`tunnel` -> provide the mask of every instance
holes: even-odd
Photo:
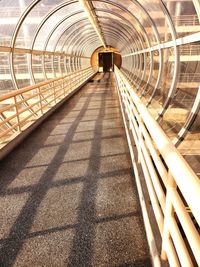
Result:
[[[0,0],[0,191],[1,230],[0,241],[0,266],[78,266],[83,267],[114,266],[118,267],[131,266],[183,266],[187,267],[200,265],[200,124],[200,0],[14,0]]]

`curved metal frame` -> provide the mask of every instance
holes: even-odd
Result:
[[[148,34],[147,34],[145,29],[144,28],[140,23],[136,17],[131,14],[133,13],[128,12],[129,14],[139,25],[146,38],[147,42],[147,44],[148,44],[150,48],[151,44],[150,46],[150,39],[148,38]],[[117,12],[106,11],[107,13],[111,13],[111,14],[116,16],[120,18],[124,21],[128,22],[128,24],[130,24],[134,29],[134,26],[126,19],[122,16],[116,13]],[[153,53],[151,53],[151,69],[153,69]],[[149,79],[148,80],[146,84],[148,84],[150,82],[151,78],[152,71],[150,71]],[[124,10],[128,11],[117,4],[114,5],[116,6],[124,11],[126,11]],[[106,10],[102,9],[95,9],[98,11],[103,11],[103,12]],[[135,89],[138,89],[142,81],[142,79],[141,79],[139,84],[137,88]],[[136,31],[137,35],[138,33],[139,39],[140,40],[141,40],[139,33]],[[143,43],[144,42],[140,41],[142,48],[143,47]],[[136,61],[134,59],[133,63],[135,64]],[[144,77],[144,73],[143,76],[141,77]],[[133,72],[134,74],[134,71]]]
[[[58,39],[55,43],[54,47],[53,48],[53,52],[55,55],[56,47],[57,47],[60,40],[66,31],[67,31],[72,27],[74,26],[74,23],[73,23],[69,25],[68,26],[62,33]],[[89,24],[87,18],[83,17],[85,18],[82,18],[77,21],[76,22],[77,25],[79,22],[86,21],[87,23],[85,24],[90,25],[90,22]],[[73,32],[68,32],[68,35],[66,36],[70,36],[73,35],[74,32],[72,31]],[[53,68],[53,72],[55,77],[56,77],[54,67]],[[60,52],[63,52],[63,46],[61,46],[61,48]],[[53,56],[53,63],[54,61],[54,54]],[[84,26],[82,25],[84,24],[80,25],[80,27]],[[77,26],[76,29],[77,31]],[[71,62],[71,59],[70,60]]]
[[[161,109],[158,114],[157,120],[159,121],[163,116],[167,109],[170,104],[172,98],[175,92],[178,80],[179,71],[180,65],[180,61],[179,48],[176,44],[176,40],[177,36],[175,27],[172,20],[168,10],[162,0],[161,1],[161,6],[166,17],[171,31],[173,43],[174,45],[174,56],[175,62],[174,73],[170,89],[169,90],[167,98]]]
[[[99,2],[103,2],[108,3],[119,8],[127,13],[136,21],[139,26],[141,26],[141,25],[138,19],[134,16],[133,15],[130,11],[125,8],[125,7],[118,4],[109,0],[110,1],[106,0],[99,0]],[[150,75],[149,84],[152,78],[152,72],[150,72],[151,77]],[[153,70],[153,64],[154,64],[153,60],[151,62],[152,68]],[[144,28],[142,30],[144,31],[141,31],[146,33],[146,31]],[[157,29],[155,29],[155,32],[157,32]],[[157,37],[158,39],[159,37],[159,33]],[[144,12],[146,12],[148,14],[145,9]],[[148,82],[146,85],[148,86]],[[130,1],[134,2],[132,0]],[[149,42],[150,44],[150,39]],[[153,57],[153,54],[152,55]]]
[[[194,123],[194,122],[198,116],[198,114],[200,110],[200,87],[199,87],[194,103],[192,108],[184,124],[181,129],[178,133],[176,137],[173,141],[174,144],[177,148],[179,145],[184,139],[188,132],[191,128]]]
[[[47,49],[48,44],[53,34],[61,24],[67,20],[67,19],[80,13],[83,13],[83,11],[77,11],[73,13],[72,13],[69,15],[68,15],[65,17],[55,25],[49,34],[47,38],[43,47],[43,50],[46,51]],[[45,57],[44,54],[42,58],[43,62],[43,72],[46,78],[47,79],[45,67],[44,60]]]
[[[59,5],[45,16],[38,26],[32,40],[31,46],[30,46],[32,51],[33,50],[35,43],[37,37],[41,29],[48,19],[58,11],[63,8],[67,6],[78,2],[77,0],[69,0],[69,2],[63,3]],[[31,79],[33,83],[35,83],[35,79],[34,77],[32,68],[31,69]],[[30,63],[32,67],[32,65],[32,54],[30,54]]]
[[[126,72],[127,76],[136,86],[136,88],[142,96],[149,92],[148,87],[153,77],[154,65],[154,59],[153,50],[144,51],[145,44],[149,48],[151,48],[151,40],[148,35],[145,28],[138,19],[123,3],[117,3],[113,0],[100,0],[97,2],[108,4],[122,11],[130,16],[137,25],[139,30],[135,28],[132,21],[130,22],[116,11],[99,8],[94,8],[98,12],[103,12],[113,15],[109,17],[103,16],[98,16],[102,26],[106,31],[107,36],[112,44],[116,44],[116,40],[119,41],[118,46],[123,54],[126,52],[136,53],[129,58],[123,60],[122,70]],[[93,48],[87,41],[84,36],[80,37],[74,42],[75,38],[71,38],[73,31],[67,33],[68,39],[73,46],[69,49],[69,43],[67,47],[61,46],[61,52],[57,54],[55,48],[51,57],[52,67],[55,78],[56,76],[54,57],[58,57],[58,67],[61,74],[68,71],[66,60],[69,58],[76,70],[81,68],[81,57],[90,58],[84,55],[91,55],[92,49],[99,45],[95,41]],[[177,38],[175,26],[165,3],[161,0],[160,3],[161,9],[166,20],[172,39],[174,55],[174,64],[172,80],[164,103],[158,114],[157,120],[160,120],[163,116],[170,104],[176,89],[178,79],[180,59],[179,56],[179,44],[175,42]],[[159,53],[159,67],[158,74],[156,78],[156,83],[147,104],[149,106],[154,98],[161,82],[164,64],[163,59],[163,48],[165,48],[161,43],[160,36],[154,21],[149,10],[144,7],[138,0],[129,0],[140,9],[144,15],[145,20],[152,29],[152,36],[155,37],[157,44],[157,50]],[[10,73],[13,85],[17,90],[19,86],[17,75],[15,69],[15,47],[19,32],[22,28],[23,23],[30,13],[42,0],[35,0],[27,6],[21,15],[14,29],[11,39],[11,47],[9,56],[10,68]],[[27,53],[31,63],[28,70],[32,83],[35,83],[35,79],[32,62],[33,58],[33,50],[38,36],[42,28],[51,16],[63,8],[78,3],[78,0],[71,0],[60,4],[47,13],[37,26],[34,34],[32,37],[30,48],[31,52]],[[62,23],[67,23],[69,18],[83,12],[83,10],[78,10],[68,14],[59,21],[57,23],[50,32],[45,40],[43,50],[41,66],[44,79],[48,79],[45,64],[45,52],[48,56],[47,48],[52,36]],[[109,19],[114,24],[113,28],[102,19]],[[112,16],[120,17],[123,21],[123,25],[119,20],[115,20]],[[69,56],[62,51],[65,49],[72,52]],[[58,33],[58,39],[61,39],[66,30],[62,34]],[[75,20],[71,22],[72,27],[79,20]],[[149,67],[147,64],[148,54],[150,58],[150,62]],[[123,37],[115,38],[119,32]],[[141,50],[144,50],[141,54],[136,52]],[[126,44],[131,42],[131,46]],[[128,25],[126,29],[124,25]]]
[[[14,49],[16,40],[17,38],[18,33],[22,25],[22,24],[27,16],[31,11],[41,0],[35,0],[28,6],[19,19],[19,20],[14,30],[11,40],[11,48]],[[14,69],[14,55],[13,50],[11,50],[10,55],[10,70],[13,84],[16,89],[19,89],[17,83],[16,75]]]

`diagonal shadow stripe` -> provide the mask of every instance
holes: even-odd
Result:
[[[65,155],[70,145],[76,130],[87,109],[88,106],[94,93],[90,93],[86,99],[84,105],[69,129],[64,139],[63,144],[58,148],[57,152],[46,170],[35,187],[25,204],[15,222],[10,231],[8,238],[2,245],[0,249],[0,256],[1,254],[0,262],[0,266],[12,266],[14,263],[17,256],[21,249],[25,239],[26,239],[30,230],[36,214],[38,208],[45,196],[48,191],[48,185],[53,179],[60,165],[63,161]]]
[[[100,95],[101,100],[101,104],[99,108],[99,113],[95,123],[94,136],[91,146],[91,151],[86,177],[84,181],[83,187],[80,199],[79,207],[79,211],[77,220],[78,222],[78,226],[75,230],[75,234],[70,254],[67,260],[67,267],[84,266],[88,266],[88,267],[92,265],[93,244],[95,233],[95,227],[94,223],[96,216],[96,212],[95,207],[97,187],[98,177],[100,167],[101,159],[101,141],[103,125],[102,124],[105,114],[105,108],[106,98],[109,92],[108,86],[106,86],[104,90]]]

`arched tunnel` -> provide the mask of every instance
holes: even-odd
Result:
[[[2,231],[0,237],[0,266],[174,266],[200,266],[200,243],[199,231],[200,219],[200,75],[200,0],[4,0],[0,0],[0,185],[0,203]]]

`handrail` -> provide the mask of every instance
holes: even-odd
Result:
[[[187,56],[193,55],[197,55],[198,57],[200,50],[200,48],[197,44],[193,43],[195,44],[191,44],[188,46],[184,46],[182,47],[181,45],[180,51],[180,55],[189,55]]]
[[[8,98],[16,96],[16,94],[18,95],[28,91],[30,91],[34,89],[38,89],[36,88],[41,87],[50,83],[64,79],[66,79],[66,78],[71,76],[72,75],[72,73],[69,73],[63,77],[60,77],[45,81],[43,81],[34,85],[29,86],[16,90],[10,92],[2,95],[0,95],[0,101],[4,100]],[[73,74],[77,73],[81,72],[83,70],[81,70],[74,72]],[[89,68],[83,69],[86,70],[91,69],[91,67],[87,67]]]
[[[72,73],[67,74],[66,76],[45,81],[41,82],[37,84],[13,91],[0,96],[0,149],[4,146],[9,142],[17,135],[19,134],[41,117],[63,99],[75,90],[80,86],[93,75],[96,73],[91,67],[87,67],[89,68],[79,70]]]
[[[196,15],[180,15],[178,16],[173,16],[173,21],[177,24],[179,25],[177,26],[186,26],[199,25],[199,23],[198,16]]]
[[[179,82],[185,82],[189,83],[191,82],[195,82],[199,83],[199,81],[200,73],[184,73],[180,74]]]
[[[200,239],[198,231],[192,219],[193,217],[200,226],[200,183],[199,179],[166,135],[158,123],[151,115],[146,107],[139,98],[123,73],[115,66],[115,73],[120,97],[122,105],[122,111],[128,118],[129,130],[126,131],[129,139],[134,139],[138,154],[138,159],[141,165],[143,172],[148,192],[151,202],[162,240],[162,245],[161,258],[165,260],[168,259],[170,266],[186,266],[184,267],[194,266],[193,255],[198,266],[200,263]],[[134,154],[133,143],[129,143],[129,147],[132,155]],[[186,237],[181,234],[180,225],[181,225]],[[191,213],[187,212],[188,206]],[[188,242],[190,248],[185,244]],[[135,160],[133,155],[132,160]]]

